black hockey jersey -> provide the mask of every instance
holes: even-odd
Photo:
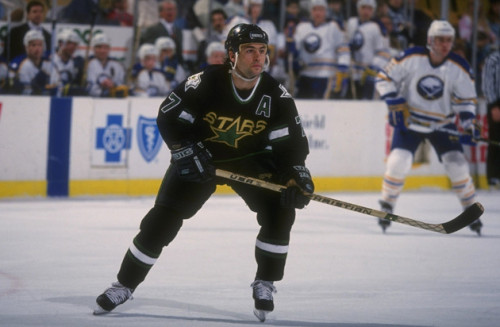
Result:
[[[244,95],[234,87],[228,65],[214,65],[208,67],[202,72],[191,76],[172,91],[160,106],[157,122],[161,134],[170,149],[175,144],[185,145],[190,142],[202,141],[212,154],[215,164],[234,161],[268,151],[272,151],[280,167],[289,167],[293,165],[303,165],[309,152],[307,140],[293,99],[286,89],[267,73],[262,73],[255,87]]]

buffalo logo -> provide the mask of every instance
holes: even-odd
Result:
[[[162,142],[156,122],[156,118],[147,118],[143,116],[139,116],[137,127],[137,139],[140,152],[144,159],[149,162],[155,158],[161,148]]]
[[[418,81],[417,86],[417,90],[420,95],[427,100],[435,100],[443,96],[444,89],[444,85],[443,81],[439,78],[431,75],[428,75],[423,77]]]
[[[360,31],[356,31],[354,34],[350,44],[352,51],[356,51],[360,49],[363,45],[364,43],[364,39],[363,35]]]
[[[321,38],[316,34],[312,33],[308,35],[307,35],[304,40],[303,42],[304,48],[308,53],[315,53],[321,46]]]

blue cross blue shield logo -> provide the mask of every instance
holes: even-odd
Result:
[[[138,119],[137,128],[137,140],[140,151],[141,154],[146,161],[149,162],[155,158],[159,151],[163,143],[156,122],[156,118],[148,118],[141,115]]]
[[[131,129],[123,127],[123,115],[110,115],[107,116],[107,122],[105,128],[97,128],[96,135],[96,148],[105,150],[105,163],[121,163],[121,153],[123,150],[130,149],[131,145]]]

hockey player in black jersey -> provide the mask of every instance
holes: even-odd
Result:
[[[255,305],[254,314],[263,322],[267,313],[274,310],[273,293],[277,291],[272,283],[283,278],[291,230],[295,217],[295,208],[302,209],[310,200],[302,194],[314,192],[314,186],[311,176],[305,165],[305,159],[309,152],[308,145],[294,101],[286,89],[264,71],[269,62],[267,34],[256,25],[238,24],[230,30],[225,45],[227,56],[225,65],[209,65],[205,70],[190,77],[173,90],[160,106],[157,121],[160,132],[171,152],[171,161],[158,192],[154,206],[142,220],[139,232],[134,239],[124,258],[115,282],[98,297],[94,314],[107,313],[126,301],[146,276],[159,257],[163,248],[175,238],[185,219],[192,218],[214,192],[217,184],[227,184],[244,200],[249,209],[255,212],[260,229],[255,243],[256,275],[252,285]],[[216,167],[286,185],[287,189],[279,193],[215,177]]]

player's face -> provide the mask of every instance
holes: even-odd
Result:
[[[267,45],[260,43],[249,43],[241,45],[236,68],[244,77],[250,78],[254,77],[259,74],[263,71],[266,59],[267,49]]]
[[[311,10],[311,17],[313,21],[314,25],[318,25],[324,23],[326,20],[326,8],[325,8],[322,6],[314,6]]]
[[[29,42],[26,48],[26,52],[28,57],[31,59],[39,59],[42,57],[43,53],[43,48],[44,42],[41,40],[34,40]]]
[[[97,59],[102,61],[107,59],[110,51],[110,46],[106,44],[100,44],[95,46],[94,47],[94,54]]]
[[[64,52],[70,56],[72,56],[76,50],[78,46],[78,43],[68,41],[68,42],[65,43],[64,48]]]
[[[452,48],[453,44],[453,37],[451,36],[435,36],[432,44],[432,48],[436,55],[443,58],[447,56],[450,52]]]
[[[148,70],[152,70],[155,66],[156,65],[157,57],[153,55],[149,55],[145,56],[142,63],[144,67]]]
[[[364,22],[370,20],[374,12],[374,8],[370,6],[365,5],[361,5],[359,9],[359,16],[360,20]]]

